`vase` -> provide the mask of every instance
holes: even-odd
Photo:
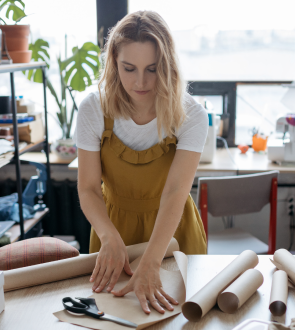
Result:
[[[51,152],[57,155],[59,158],[64,159],[73,159],[77,157],[77,148],[73,140],[74,139],[68,138],[70,139],[61,139],[54,141],[51,145]]]
[[[6,43],[9,54],[14,63],[29,63],[32,55],[32,51],[28,50],[29,44],[30,25],[0,25],[0,28],[5,34]]]

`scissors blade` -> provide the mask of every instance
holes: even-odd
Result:
[[[138,325],[134,323],[124,319],[107,314],[105,314],[99,318],[102,320],[111,321],[122,325],[134,328],[137,328]]]

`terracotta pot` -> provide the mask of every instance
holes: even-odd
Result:
[[[14,63],[26,63],[30,62],[31,58],[31,51],[28,51],[30,29],[30,25],[0,25],[0,28],[5,34],[6,43],[8,52]],[[3,43],[2,46],[3,48]]]
[[[29,63],[31,59],[32,55],[32,51],[30,50],[26,51],[9,51],[9,54],[14,64],[15,63]]]
[[[14,37],[28,37],[30,32],[30,25],[0,25],[1,30],[4,32],[5,32],[6,38]]]
[[[28,50],[29,42],[29,38],[25,36],[23,37],[11,37],[6,39],[6,44],[9,51],[26,51]]]

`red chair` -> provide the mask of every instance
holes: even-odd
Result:
[[[234,255],[239,254],[246,249],[250,249],[259,254],[273,254],[276,249],[277,185],[278,171],[271,171],[257,174],[222,177],[204,177],[198,179],[197,205],[200,211],[207,238],[208,246],[208,254],[230,254]],[[270,216],[268,245],[249,233],[239,228],[228,228],[220,232],[213,233],[208,236],[208,212],[214,217],[221,217],[258,212],[267,204],[270,204]]]

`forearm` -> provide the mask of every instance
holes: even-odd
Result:
[[[117,230],[109,218],[106,207],[103,197],[93,190],[89,189],[82,192],[79,192],[79,196],[81,208],[87,219],[90,223],[94,229],[102,243],[106,237],[110,235],[115,236],[119,235]]]
[[[182,216],[185,203],[188,196],[184,192],[178,191],[173,191],[162,196],[161,199],[160,206],[154,228],[147,248],[143,257],[143,262],[154,262],[160,266],[170,241],[174,234],[177,228],[179,223]]]

